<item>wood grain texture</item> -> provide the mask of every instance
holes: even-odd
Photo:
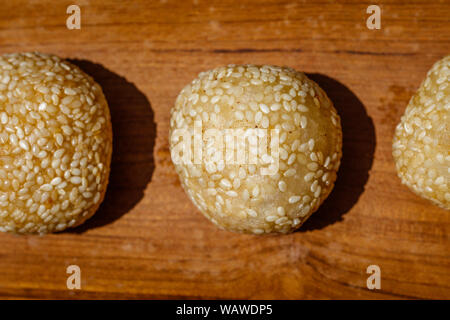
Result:
[[[435,61],[450,53],[450,6],[448,1],[377,1],[382,10],[381,30],[368,30],[366,9],[373,1],[279,1],[273,0],[167,1],[55,1],[21,0],[3,2],[0,12],[0,52],[37,51],[52,53],[70,59],[95,78],[103,87],[111,109],[114,135],[114,151],[110,186],[104,203],[98,213],[84,225],[71,231],[42,237],[0,234],[0,298],[114,298],[244,298],[307,299],[361,298],[365,299],[450,298],[450,213],[434,206],[410,192],[397,178],[391,154],[391,141],[395,127],[409,99]],[[341,115],[344,129],[344,156],[336,187],[321,209],[313,215],[300,231],[290,235],[261,237],[235,234],[218,230],[197,211],[184,194],[170,160],[168,145],[169,112],[179,91],[201,71],[229,63],[245,63],[287,65],[306,72],[327,91]],[[68,30],[65,25],[67,6],[74,2],[82,8],[82,30]],[[71,291],[66,288],[66,266],[78,264],[82,271],[82,291]],[[372,264],[380,265],[382,274],[381,290],[371,291],[366,288],[366,267]]]

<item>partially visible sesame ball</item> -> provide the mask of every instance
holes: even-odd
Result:
[[[435,63],[418,90],[411,99],[401,120],[397,127],[393,141],[393,154],[398,174],[402,181],[406,185],[416,193],[443,208],[450,209],[450,191],[449,187],[450,177],[450,55]]]
[[[183,187],[192,201],[206,217],[221,228],[232,231],[255,234],[286,233],[294,231],[317,209],[332,190],[341,159],[342,135],[339,117],[331,102],[322,89],[303,74],[287,67],[244,65],[230,65],[202,73],[181,91],[171,112],[170,129],[170,143],[172,158]],[[267,144],[258,139],[258,146],[264,146],[265,152],[257,153],[257,162],[252,162],[249,157],[256,153],[250,149],[250,141],[244,140],[249,129],[262,129],[258,138],[265,136]],[[183,152],[180,144],[189,138],[183,131],[193,135],[192,142]],[[225,136],[232,131],[234,143],[227,146]],[[223,132],[224,144],[215,144]],[[215,133],[215,138],[211,138],[210,132]]]
[[[100,87],[96,82],[77,67],[55,56],[36,53],[21,53],[0,55],[0,231],[24,234],[35,233],[42,234],[59,231],[79,225],[94,214],[103,199],[108,181],[110,163],[112,148],[112,131],[108,106]]]

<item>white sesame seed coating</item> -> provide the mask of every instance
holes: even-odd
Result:
[[[42,234],[59,231],[79,225],[94,214],[103,199],[107,187],[112,148],[112,131],[108,106],[100,86],[77,67],[55,56],[36,53],[21,53],[0,55],[0,231],[23,234],[37,233]]]
[[[286,233],[294,231],[317,209],[332,190],[340,162],[342,145],[342,134],[339,117],[331,102],[322,89],[302,73],[286,67],[246,65],[230,65],[202,73],[181,91],[171,112],[169,141],[174,164],[182,185],[189,197],[204,215],[221,228],[232,231],[255,234]],[[202,134],[210,130],[224,131],[228,129],[279,129],[279,167],[276,173],[264,176],[259,169],[270,167],[274,158],[270,156],[262,156],[257,164],[249,163],[221,163],[221,169],[213,160],[191,163],[175,161],[174,156],[179,140],[175,133],[179,130],[194,132],[197,121],[202,121]],[[222,153],[224,149],[213,145],[204,137],[202,155]],[[268,154],[270,154],[271,138],[268,132]],[[206,94],[205,102],[198,98]],[[194,142],[190,151],[194,154]],[[237,177],[240,183],[234,183]],[[236,143],[233,150],[237,152]],[[249,153],[248,144],[245,151]]]
[[[416,193],[443,208],[450,209],[450,191],[449,187],[450,179],[450,55],[434,64],[416,93],[411,99],[401,120],[397,127],[393,141],[393,154],[398,174],[404,184]]]

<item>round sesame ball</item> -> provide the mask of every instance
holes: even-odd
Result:
[[[108,181],[110,163],[112,148],[112,133],[109,110],[105,98],[99,85],[77,67],[53,55],[34,53],[19,53],[0,56],[0,231],[23,234],[37,233],[42,234],[59,231],[79,225],[94,214],[103,199]]]
[[[402,181],[406,185],[417,194],[431,201],[442,208],[450,209],[450,193],[449,189],[450,171],[450,55],[434,64],[416,93],[411,99],[402,118],[396,129],[393,141],[393,154],[398,174]]]
[[[181,91],[171,112],[170,129],[170,140],[171,156],[183,187],[191,200],[206,217],[222,229],[238,232],[255,234],[286,233],[294,231],[318,208],[333,188],[342,153],[342,133],[339,116],[324,91],[304,74],[287,67],[246,65],[229,65],[202,73]],[[263,147],[255,159],[250,138],[253,133],[254,142]],[[189,133],[193,137],[190,145],[181,142],[190,140],[189,135],[182,133]],[[227,145],[227,138],[235,142]],[[218,143],[223,138],[224,143]]]

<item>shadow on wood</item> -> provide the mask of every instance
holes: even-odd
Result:
[[[108,70],[101,65],[84,60],[68,60],[79,67],[101,85],[110,109],[113,132],[113,150],[109,183],[105,197],[100,207],[93,217],[80,226],[68,232],[83,233],[89,229],[109,224],[128,212],[142,199],[146,186],[150,182],[155,167],[153,153],[156,135],[156,125],[154,121],[154,113],[146,96],[131,83],[124,78]]]
[[[305,223],[299,230],[299,232],[310,231],[323,228],[338,221],[342,220],[342,216],[350,210],[356,203],[364,190],[364,187],[369,177],[369,172],[372,166],[376,142],[373,121],[368,115],[365,108],[361,102],[346,86],[335,80],[324,75],[318,74],[306,74],[309,78],[317,83],[327,94],[332,101],[340,116],[343,133],[343,155],[335,186],[332,192],[322,205]]]

